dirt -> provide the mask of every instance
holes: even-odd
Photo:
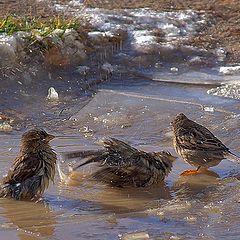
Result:
[[[117,0],[113,1],[103,0],[85,0],[84,4],[88,7],[97,7],[109,9],[124,8],[139,8],[146,7],[158,10],[170,11],[187,9],[202,10],[208,13],[210,19],[204,27],[200,29],[198,34],[189,40],[189,44],[208,50],[216,49],[216,48],[221,47],[225,49],[227,58],[225,59],[229,63],[235,63],[240,61],[240,46],[239,42],[240,32],[240,5],[238,0],[196,0],[147,0],[144,1],[140,0]],[[25,15],[46,17],[50,17],[57,13],[44,1],[28,0],[25,1],[15,0],[10,1],[6,0],[0,0],[0,17],[7,16],[5,15],[13,14],[21,16]],[[70,0],[61,0],[56,2],[66,3]]]
[[[56,14],[53,9],[51,9],[45,1],[25,0],[26,1],[16,0],[0,0],[0,17],[5,17],[9,15],[22,16],[34,16],[41,17],[45,18],[53,16],[54,12]]]

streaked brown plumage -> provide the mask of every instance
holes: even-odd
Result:
[[[55,166],[57,158],[56,153],[52,149],[49,143],[54,137],[43,130],[35,128],[23,134],[21,141],[21,148],[19,154],[12,165],[8,172],[7,176],[2,179],[0,190],[0,197],[8,197],[13,198],[18,200],[25,199],[33,199],[41,196],[44,191],[48,186],[50,180],[53,181],[55,173]]]
[[[104,146],[104,149],[71,153],[65,154],[65,158],[82,158],[88,160],[74,168],[74,170],[78,168],[87,164],[94,163],[99,163],[98,168],[92,175],[93,178],[111,185],[120,187],[127,186],[144,187],[164,180],[164,179],[168,174],[171,170],[173,162],[176,158],[169,153],[164,151],[147,153],[148,152],[141,151],[129,145],[122,141],[113,138],[101,140],[100,144]]]
[[[173,144],[177,153],[187,162],[192,165],[197,167],[198,169],[203,168],[207,168],[215,166],[219,164],[222,159],[227,159],[235,161],[240,161],[240,158],[230,152],[230,150],[205,127],[189,119],[182,113],[177,115],[172,124],[174,134],[173,139]]]

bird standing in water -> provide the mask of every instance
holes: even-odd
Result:
[[[183,175],[192,175],[217,165],[225,158],[234,161],[238,161],[240,164],[240,158],[232,153],[231,154],[230,150],[205,127],[189,119],[182,113],[179,113],[176,117],[172,123],[173,130],[174,134],[173,139],[173,144],[176,151],[185,161],[192,165],[197,167],[197,170],[189,170],[184,172]]]
[[[47,133],[44,130],[35,128],[23,134],[21,141],[21,148],[19,154],[13,163],[11,167],[6,176],[2,180],[0,188],[0,197],[8,197],[13,198],[17,200],[27,199],[31,200],[40,197],[48,186],[50,180],[53,181],[55,174],[55,167],[57,158],[56,154],[48,143],[55,137]]]
[[[120,140],[113,138],[104,139],[99,143],[104,146],[104,149],[69,153],[65,154],[65,158],[77,158],[79,157],[87,160],[73,169],[74,170],[85,165],[92,163],[99,163],[97,170],[91,175],[92,178],[109,184],[113,186],[123,187],[126,186],[142,187],[149,186],[164,180],[164,179],[171,170],[173,162],[176,158],[166,151],[148,153],[137,149]]]

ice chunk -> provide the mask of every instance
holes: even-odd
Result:
[[[16,53],[17,49],[17,42],[15,37],[13,36],[9,36],[5,34],[0,34],[0,65],[6,64],[7,66],[9,63],[13,63],[16,61],[17,55]]]
[[[77,66],[75,71],[79,73],[80,74],[85,75],[89,72],[90,68],[87,66]]]
[[[137,232],[135,233],[129,233],[121,235],[119,235],[119,238],[122,240],[145,240],[150,239],[150,237],[148,233],[146,232]]]
[[[214,110],[215,110],[213,106],[203,106],[203,110],[209,112],[214,112]]]
[[[48,90],[47,100],[52,101],[57,101],[59,98],[59,96],[56,90],[52,87],[51,86]]]
[[[102,69],[108,72],[108,73],[112,73],[114,71],[114,67],[109,63],[105,62],[107,63],[105,63],[102,65]]]
[[[240,67],[239,65],[237,66],[224,66],[220,67],[219,72],[225,75],[229,75],[233,74],[240,73]]]
[[[209,94],[210,94],[218,96],[227,97],[236,99],[240,99],[240,84],[224,84],[224,85],[214,88],[211,89],[206,92]]]

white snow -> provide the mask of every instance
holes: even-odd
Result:
[[[156,11],[147,8],[116,10],[109,10],[98,8],[85,8],[80,11],[78,7],[72,7],[71,4],[66,5],[64,10],[56,4],[55,9],[77,15],[85,16],[96,29],[96,31],[89,33],[89,37],[98,37],[101,35],[106,36],[110,33],[114,34],[115,31],[119,29],[127,31],[129,38],[131,44],[135,50],[140,51],[148,49],[150,51],[159,51],[158,47],[162,47],[176,45],[181,41],[185,40],[196,33],[198,28],[205,22],[205,14],[191,10],[183,10],[170,12]],[[157,33],[162,33],[161,40]]]
[[[231,98],[236,99],[240,99],[240,84],[225,84],[216,88],[213,88],[207,91],[208,94],[219,96]]]
[[[220,67],[219,72],[225,75],[229,75],[233,74],[240,73],[240,65],[236,66],[224,66]]]
[[[0,62],[1,62],[0,64],[6,63],[6,64],[10,62],[15,62],[16,58],[17,45],[17,41],[15,37],[13,36],[8,36],[7,34],[3,33],[4,34],[0,34]]]

